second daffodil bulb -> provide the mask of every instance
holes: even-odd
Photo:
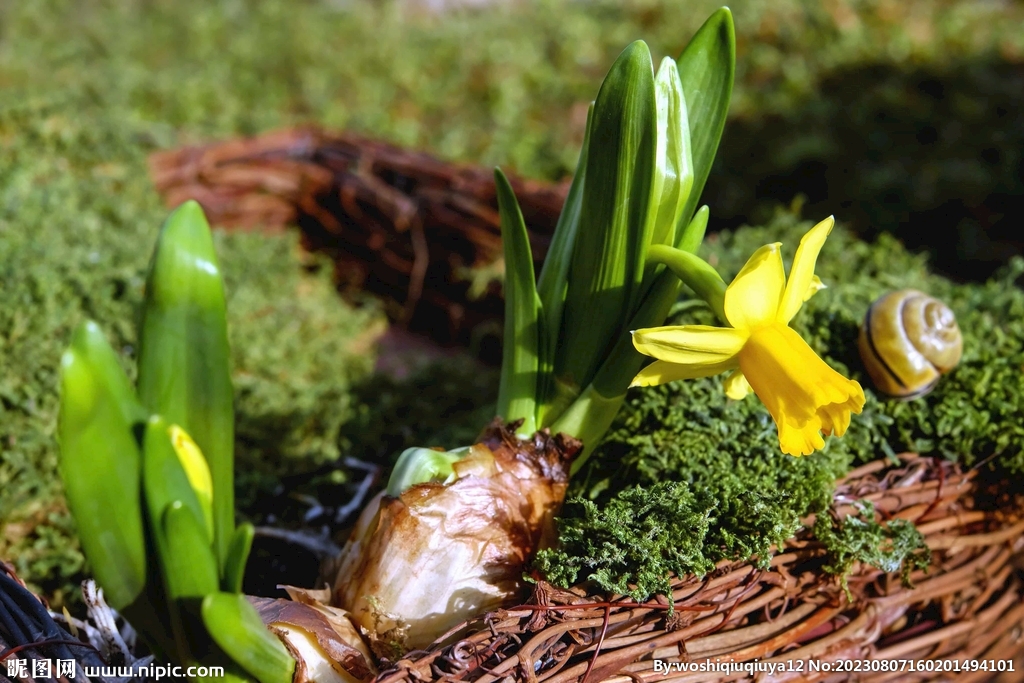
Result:
[[[842,436],[849,426],[851,413],[860,413],[866,400],[861,385],[830,368],[788,324],[806,301],[825,286],[813,273],[818,255],[835,222],[831,217],[814,226],[800,241],[788,278],[785,273],[779,243],[765,245],[756,251],[725,290],[722,313],[730,327],[694,325],[642,329],[632,333],[635,349],[657,359],[637,375],[632,386],[650,386],[681,379],[704,377],[731,371],[724,384],[730,398],[742,398],[752,390],[765,405],[777,425],[781,451],[791,455],[807,455],[824,446],[823,434]]]
[[[515,434],[515,426],[494,422],[465,458],[453,464],[454,473],[449,481],[415,484],[394,498],[382,492],[365,509],[339,559],[332,602],[347,611],[380,654],[391,656],[427,645],[457,625],[518,597],[523,589],[522,573],[538,548],[554,541],[554,519],[564,497],[572,458],[581,448],[580,442],[564,435],[551,436],[546,430],[522,441]]]

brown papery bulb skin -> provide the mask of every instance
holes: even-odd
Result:
[[[396,498],[380,494],[366,507],[339,559],[334,582],[333,604],[348,611],[379,655],[392,657],[401,652],[424,647],[464,621],[481,615],[521,596],[523,571],[538,549],[555,541],[554,517],[560,509],[567,487],[571,460],[583,447],[579,441],[561,434],[552,436],[546,429],[523,441],[514,435],[515,425],[505,425],[496,419],[465,458],[456,463],[454,482],[415,484]]]
[[[892,292],[875,301],[870,307],[859,337],[859,351],[867,371],[877,389],[886,395],[906,399],[917,398],[932,390],[942,375],[949,372],[959,363],[962,353],[962,336],[953,313],[942,301],[916,290],[907,289]]]

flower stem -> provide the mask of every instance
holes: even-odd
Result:
[[[653,245],[648,252],[648,261],[665,265],[684,283],[709,304],[719,319],[725,324],[729,324],[724,311],[725,282],[714,268],[700,257],[685,251],[664,245]]]

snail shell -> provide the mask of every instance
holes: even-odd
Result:
[[[907,399],[919,397],[931,391],[941,376],[954,368],[960,360],[962,352],[962,336],[952,311],[940,301],[919,291],[907,289],[892,292],[875,301],[869,309],[859,337],[859,350],[866,369],[877,389],[891,396]]]

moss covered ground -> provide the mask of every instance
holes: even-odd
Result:
[[[149,151],[312,121],[427,150],[447,159],[504,165],[532,177],[556,179],[571,171],[580,142],[586,108],[613,57],[632,39],[647,39],[655,56],[676,54],[717,2],[668,0],[495,2],[485,8],[433,12],[414,2],[239,0],[38,0],[0,3],[0,556],[60,605],[85,571],[55,473],[56,368],[71,329],[86,316],[98,320],[131,369],[134,322],[146,260],[165,212],[146,177],[145,158]],[[326,466],[330,482],[345,481],[345,471],[330,468],[341,454],[385,461],[404,444],[464,441],[485,423],[495,388],[487,373],[430,369],[405,383],[371,379],[372,337],[381,329],[372,303],[357,309],[338,302],[326,271],[300,254],[289,236],[219,235],[218,248],[228,277],[239,423],[239,500],[243,514],[253,514],[282,476]],[[900,74],[944,75],[971,63],[985,77],[1018,67],[1024,56],[1018,4],[875,0],[741,0],[732,4],[738,33],[738,75],[731,120],[710,192],[712,210],[737,222],[760,200],[772,201],[815,189],[796,186],[807,159],[834,159],[858,146],[826,145],[839,100],[819,97],[837,76],[870,66],[912,89],[918,81]],[[906,202],[917,178],[945,180],[925,186],[946,194],[964,169],[1010,198],[1015,191],[1012,117],[995,121],[970,98],[955,99],[952,116],[975,112],[972,128],[993,131],[981,147],[940,127],[937,159],[918,173],[871,175],[847,194],[884,199],[895,176],[903,207],[930,207]],[[892,446],[979,453],[992,443],[1010,449],[1019,435],[1003,434],[990,407],[979,408],[967,429],[954,411],[933,425],[896,406],[867,414]],[[702,392],[714,407],[715,385],[697,382],[634,396],[604,450],[651,482],[680,464],[667,456],[644,475],[633,462],[649,446],[627,443],[625,426],[648,419],[681,420],[677,412]],[[948,393],[985,402],[999,386],[976,364],[972,381],[949,384]],[[747,231],[719,241],[717,257],[730,264],[765,234]],[[815,339],[837,362],[850,364],[850,357],[822,330]],[[790,181],[777,192],[748,188],[774,172]],[[825,456],[819,480],[856,455],[852,452]],[[971,77],[971,82],[1003,93],[1007,79]],[[867,131],[875,109],[866,86],[862,125]],[[990,165],[976,161],[992,145],[1005,152]],[[916,266],[867,287],[887,286],[921,269]],[[1000,211],[980,190],[970,205]],[[754,406],[708,408],[755,415]],[[760,149],[751,142],[775,139],[786,144]],[[866,292],[855,295],[850,311],[864,304]],[[586,485],[599,486],[603,476],[595,470]],[[881,94],[899,100],[899,87]],[[998,301],[998,286],[984,296]],[[816,132],[803,142],[799,130]]]

